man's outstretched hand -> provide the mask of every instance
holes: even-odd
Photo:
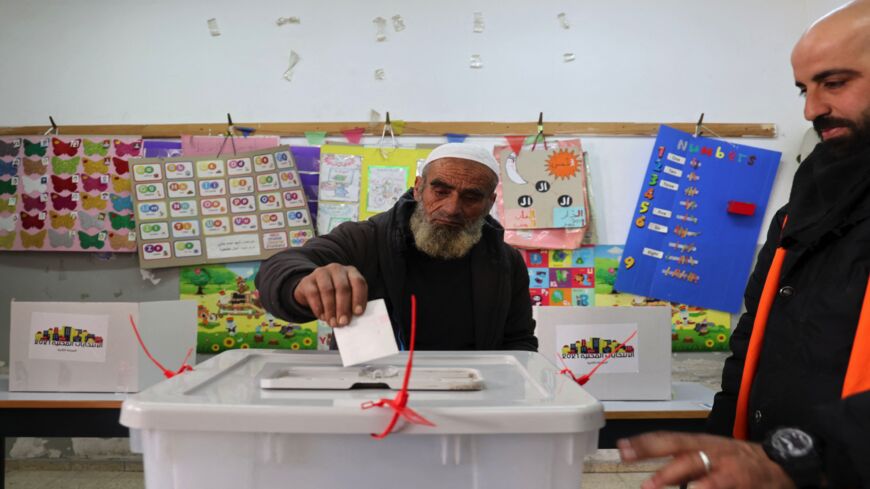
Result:
[[[334,263],[317,268],[299,282],[293,294],[297,303],[310,309],[315,317],[326,322],[332,327],[346,326],[350,321],[353,315],[361,315],[365,311],[368,295],[367,283],[361,273],[354,267]]]

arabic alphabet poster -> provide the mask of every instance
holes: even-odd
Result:
[[[504,147],[495,154],[500,163],[504,205],[504,225],[508,229],[573,228],[581,228],[587,226],[588,212],[586,189],[586,175],[583,151],[579,139],[553,142],[545,149],[543,143],[538,143],[533,151],[528,145],[517,154],[509,147]]]
[[[280,320],[267,313],[260,303],[259,293],[254,286],[254,279],[259,268],[259,261],[227,264],[192,266],[180,268],[180,298],[197,301],[197,353],[216,353],[231,349],[259,348],[305,350],[316,350],[318,341],[317,321],[299,324]]]
[[[661,125],[647,166],[615,284],[617,290],[668,301],[732,312],[740,311],[743,292],[749,273],[769,196],[782,153],[698,136]]]
[[[136,252],[136,236],[131,199],[130,158],[141,156],[141,138],[105,136],[17,136],[0,138],[0,250],[119,252]]]
[[[619,245],[597,245],[595,249],[595,305],[604,306],[644,307],[666,305],[671,307],[672,333],[671,331],[672,351],[676,352],[699,351],[727,351],[731,330],[731,315],[726,312],[683,304],[647,298],[631,294],[615,292],[614,286],[624,247]]]
[[[264,259],[289,247],[298,247],[314,236],[314,228],[296,165],[289,146],[279,146],[230,156],[206,156],[137,159],[132,166],[136,218],[139,226],[140,267],[146,269],[198,264],[234,262],[246,259]]]

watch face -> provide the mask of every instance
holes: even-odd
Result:
[[[770,441],[771,445],[779,454],[782,458],[799,458],[805,456],[813,450],[813,441],[809,434],[797,429],[791,428],[785,428],[777,431],[772,436]]]

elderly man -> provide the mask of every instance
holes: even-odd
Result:
[[[488,214],[495,201],[495,189],[498,182],[498,163],[488,151],[472,144],[452,143],[435,148],[426,160],[412,190],[403,195],[392,209],[363,222],[344,223],[327,235],[310,240],[301,248],[284,251],[264,262],[256,280],[264,307],[276,316],[293,321],[307,321],[317,318],[336,328],[347,325],[352,317],[363,313],[368,300],[385,298],[397,342],[405,348],[410,335],[410,295],[417,297],[417,321],[416,348],[434,350],[537,350],[528,289],[528,275],[520,254],[503,242],[503,228]]]
[[[712,432],[764,444],[741,442],[722,437],[655,433],[620,442],[624,460],[674,455],[674,460],[643,485],[646,489],[698,478],[705,487],[870,487],[870,287],[867,280],[870,269],[870,0],[855,1],[819,20],[803,35],[792,52],[792,63],[796,84],[805,99],[804,116],[811,120],[822,141],[796,172],[788,204],[776,214],[746,290],[746,310],[731,339],[732,354],[723,370],[722,391],[717,396],[707,425]]]

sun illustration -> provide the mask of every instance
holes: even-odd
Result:
[[[547,169],[548,173],[557,179],[568,179],[577,176],[580,166],[580,162],[578,156],[572,150],[562,149],[554,152],[547,161]]]

